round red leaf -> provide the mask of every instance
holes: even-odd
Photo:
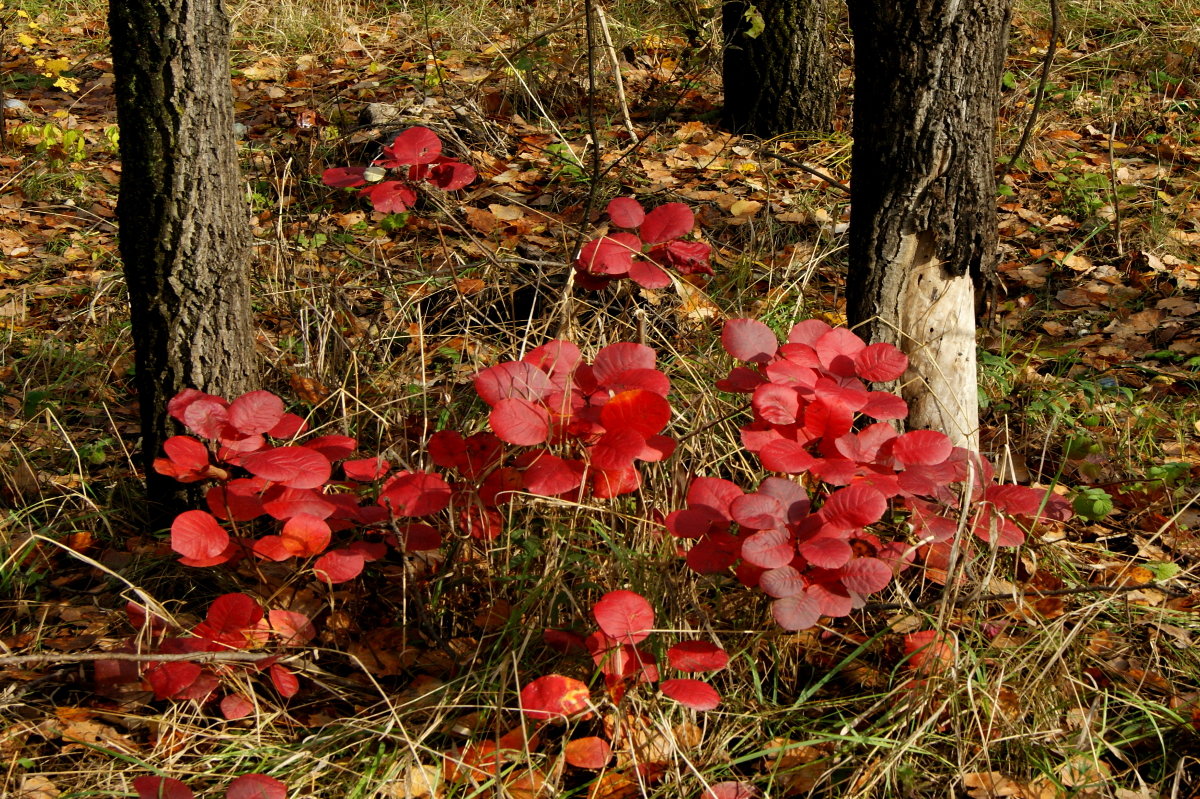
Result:
[[[906,371],[908,364],[907,356],[894,345],[880,342],[868,346],[858,352],[854,357],[856,372],[862,379],[874,382],[886,382],[898,379]]]
[[[656,352],[648,346],[629,342],[621,342],[604,347],[598,352],[593,365],[593,374],[598,383],[607,387],[610,381],[629,370],[642,369],[655,370]]]
[[[302,646],[313,640],[316,636],[316,630],[308,616],[302,613],[286,610],[276,609],[268,612],[268,620],[273,631],[279,636],[281,644],[285,646]]]
[[[613,223],[619,227],[628,228],[637,228],[644,222],[646,214],[639,201],[631,197],[620,197],[612,200],[608,205],[606,210]]]
[[[799,593],[779,599],[772,603],[772,614],[778,624],[785,629],[795,631],[809,629],[817,623],[821,615],[819,602],[805,593]]]
[[[719,706],[721,700],[720,695],[713,687],[701,681],[692,679],[675,679],[662,682],[659,687],[666,696],[692,709],[704,711],[711,710]]]
[[[694,216],[687,204],[675,202],[665,204],[654,209],[647,214],[641,226],[639,233],[641,240],[645,243],[651,245],[657,244],[681,237],[692,230],[694,226]]]
[[[209,512],[197,510],[183,512],[176,517],[171,526],[171,549],[189,560],[203,561],[221,556],[230,543],[229,535]]]
[[[542,405],[523,399],[512,398],[499,401],[493,408],[489,415],[490,424],[497,437],[508,443],[520,446],[535,446],[546,442],[550,432],[550,419],[548,411]]]
[[[339,583],[348,581],[358,576],[364,568],[365,558],[361,552],[348,549],[340,549],[328,552],[320,557],[314,564],[313,568],[318,578],[330,583]]]
[[[887,500],[882,493],[873,487],[862,483],[857,483],[836,491],[828,497],[820,512],[826,523],[838,529],[845,530],[861,528],[879,521],[887,509]]]
[[[791,540],[791,534],[785,529],[770,529],[757,532],[744,539],[741,549],[741,556],[746,562],[764,569],[773,569],[787,565],[794,559],[796,552]]]
[[[295,675],[287,669],[277,664],[272,664],[269,669],[269,676],[278,693],[285,698],[289,698],[295,695],[299,690],[299,682]]]
[[[285,412],[283,400],[270,391],[260,390],[247,393],[234,400],[228,407],[228,419],[230,424],[245,435],[261,434],[272,430],[282,419]]]
[[[780,438],[769,442],[758,451],[758,455],[764,467],[769,470],[791,474],[797,474],[805,472],[812,467],[816,459],[798,442],[787,439]]]
[[[593,607],[592,611],[599,627],[607,636],[621,643],[635,644],[645,639],[654,627],[654,611],[649,602],[639,594],[626,590],[618,590],[607,593]]]
[[[442,153],[442,144],[438,136],[431,129],[421,126],[414,126],[402,132],[387,146],[383,148],[383,155],[375,161],[378,166],[393,167],[434,163]]]
[[[774,357],[779,347],[779,342],[774,332],[765,324],[755,319],[741,318],[729,320],[724,326],[721,337],[724,348],[732,357],[745,362],[765,363]]]
[[[768,530],[781,527],[786,523],[784,505],[776,498],[766,494],[757,493],[744,495],[735,499],[731,506],[732,519],[744,528],[755,530]]]
[[[849,590],[859,594],[868,594],[881,590],[887,586],[893,577],[892,569],[882,560],[870,557],[852,559],[842,567],[840,577],[842,584]]]
[[[331,540],[331,528],[324,520],[306,513],[301,513],[287,520],[283,527],[281,535],[283,546],[296,557],[309,557],[323,552]]]
[[[520,700],[521,710],[533,719],[559,719],[576,714],[588,708],[590,699],[590,691],[584,683],[578,680],[560,675],[553,674],[541,677],[531,682],[521,691]]]
[[[725,650],[707,641],[682,641],[669,648],[667,654],[668,663],[673,668],[687,672],[698,672],[717,671],[726,667],[729,661],[729,657]]]
[[[892,453],[896,460],[906,466],[917,465],[936,465],[945,462],[950,456],[953,450],[953,442],[943,433],[930,430],[916,430],[898,436],[893,443]]]
[[[245,455],[241,461],[241,465],[256,476],[294,488],[314,488],[324,485],[332,474],[332,467],[328,458],[318,452],[303,446],[286,446],[273,448]]]
[[[791,425],[797,422],[800,409],[800,397],[794,388],[771,383],[767,383],[758,386],[753,393],[751,404],[758,418],[771,424],[782,425]]]
[[[240,694],[229,694],[222,698],[219,705],[224,718],[231,721],[244,718],[254,713],[254,706],[252,702]]]
[[[450,501],[451,489],[444,479],[435,473],[417,472],[397,474],[385,483],[378,499],[378,504],[391,510],[396,516],[407,517],[418,517],[434,514],[446,508]]]
[[[775,598],[782,598],[802,593],[805,589],[807,584],[798,571],[790,565],[785,565],[762,573],[759,577],[759,587],[768,595]]]
[[[490,406],[494,406],[503,399],[516,398],[537,401],[547,396],[555,388],[548,376],[534,365],[523,361],[501,363],[480,372],[474,377],[474,387],[481,398]]]
[[[247,774],[235,778],[228,787],[226,793],[226,799],[287,799],[287,789],[285,784],[269,776],[261,774]]]
[[[605,739],[595,736],[574,739],[568,742],[564,748],[564,756],[567,763],[572,766],[585,769],[596,770],[604,768],[611,759],[612,753],[611,747]]]
[[[139,799],[194,799],[194,794],[185,784],[178,780],[166,777],[156,776],[141,776],[133,779],[132,783]]]

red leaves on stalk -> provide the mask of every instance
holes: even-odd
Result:
[[[692,211],[683,203],[667,203],[647,213],[636,199],[624,197],[612,200],[607,207],[607,212],[614,226],[639,230],[637,235],[622,231],[599,237],[584,244],[574,263],[577,283],[586,288],[601,289],[613,280],[627,277],[645,288],[662,288],[670,285],[671,280],[661,267],[669,266],[686,275],[696,273],[713,274],[709,261],[711,249],[707,243],[677,240],[694,229],[695,221]]]
[[[253,475],[293,488],[316,488],[326,484],[332,473],[332,466],[329,460],[318,452],[303,446],[284,446],[251,453],[241,458],[241,465]]]
[[[416,188],[422,182],[427,182],[445,191],[462,189],[476,179],[476,171],[467,164],[442,156],[442,142],[432,130],[421,126],[415,126],[402,132],[390,143],[384,147],[380,156],[374,160],[370,172],[364,167],[336,167],[325,170],[322,177],[324,184],[334,187],[361,187],[359,193],[367,199],[375,210],[387,213],[403,213],[413,207],[417,200]],[[385,169],[397,169],[401,171],[400,179],[375,182],[382,176]]]

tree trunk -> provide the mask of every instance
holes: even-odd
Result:
[[[942,430],[959,445],[978,450],[978,410],[974,294],[979,280],[992,274],[996,258],[995,127],[1011,0],[976,0],[972,2],[849,0],[856,55],[852,164],[852,199],[847,296],[850,323],[863,326],[866,339],[895,343],[911,358],[900,389],[910,406],[909,427]]]
[[[118,208],[120,250],[129,294],[142,432],[142,456],[151,498],[176,495],[176,482],[157,475],[150,466],[164,439],[175,432],[165,403],[186,386],[228,397],[250,390],[257,377],[248,276],[249,240],[248,210],[238,168],[229,67],[229,23],[221,0],[112,0],[109,13],[122,163]]]
[[[741,0],[724,3],[722,20],[725,45],[723,59],[724,125],[731,130],[769,137],[799,132],[823,132],[830,131],[837,91],[827,39],[827,0],[758,0],[752,4]],[[759,20],[763,27],[755,37],[752,29]]]

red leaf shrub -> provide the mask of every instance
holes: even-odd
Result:
[[[637,234],[623,231],[602,236],[584,244],[574,262],[577,283],[585,288],[602,289],[615,280],[627,277],[645,288],[664,288],[672,281],[663,268],[669,266],[681,274],[712,274],[709,245],[702,242],[679,241],[681,237],[691,232],[695,223],[692,211],[683,203],[667,203],[647,213],[636,199],[622,196],[610,202],[606,210],[614,226],[636,230]]]
[[[371,167],[336,167],[325,170],[322,177],[324,183],[329,186],[344,188],[359,188],[359,193],[367,199],[375,210],[387,213],[403,213],[411,209],[417,200],[417,189],[421,183],[427,182],[445,191],[454,191],[465,187],[475,180],[476,172],[470,165],[442,156],[442,142],[433,131],[425,127],[415,126],[404,131],[383,148],[381,155],[374,160]],[[389,168],[399,170],[401,174],[397,180],[381,180]]]
[[[892,530],[905,519],[925,548],[941,545],[954,535],[961,510],[958,486],[965,485],[970,504],[968,529],[980,540],[1002,546],[1018,545],[1025,537],[1017,521],[1029,521],[1046,502],[1059,519],[1068,513],[1063,503],[1045,492],[1018,486],[996,486],[991,465],[954,446],[944,434],[922,430],[899,434],[885,421],[907,416],[903,401],[887,392],[872,391],[866,382],[896,380],[907,369],[907,358],[891,344],[867,345],[851,331],[811,320],[794,325],[782,345],[767,326],[754,320],[738,319],[728,321],[720,337],[728,354],[743,362],[716,385],[722,390],[749,395],[752,419],[741,427],[742,444],[770,471],[804,475],[817,492],[812,499],[801,484],[777,477],[766,478],[752,494],[727,481],[700,477],[689,488],[686,507],[668,514],[665,525],[672,535],[692,542],[685,556],[689,567],[700,573],[732,572],[747,586],[756,586],[774,598],[772,614],[779,625],[793,631],[812,627],[823,616],[842,616],[863,605],[867,595],[884,589],[912,560],[912,548],[902,536],[886,543],[868,530],[893,514]]]

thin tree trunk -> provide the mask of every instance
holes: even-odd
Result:
[[[851,324],[862,325],[867,339],[895,343],[909,355],[910,367],[899,388],[910,406],[909,427],[942,430],[961,446],[978,449],[978,414],[974,295],[976,282],[993,273],[996,254],[995,127],[1011,0],[915,0],[911,2],[848,0],[856,53],[852,167],[852,199],[847,296]]]
[[[166,412],[167,401],[186,386],[229,397],[251,389],[257,377],[248,277],[249,237],[248,213],[237,160],[229,66],[229,23],[222,0],[111,0],[109,15],[123,172],[118,203],[120,249],[129,293],[142,431],[142,453],[151,498],[176,494],[177,484],[155,474],[149,466],[166,438],[175,431]]]
[[[723,65],[724,101],[724,125],[732,130],[767,137],[802,132],[827,132],[831,127],[837,91],[827,37],[827,0],[758,0],[752,4],[741,0],[733,0],[724,4],[722,20],[725,45]],[[763,28],[754,36],[751,29],[756,14]]]

